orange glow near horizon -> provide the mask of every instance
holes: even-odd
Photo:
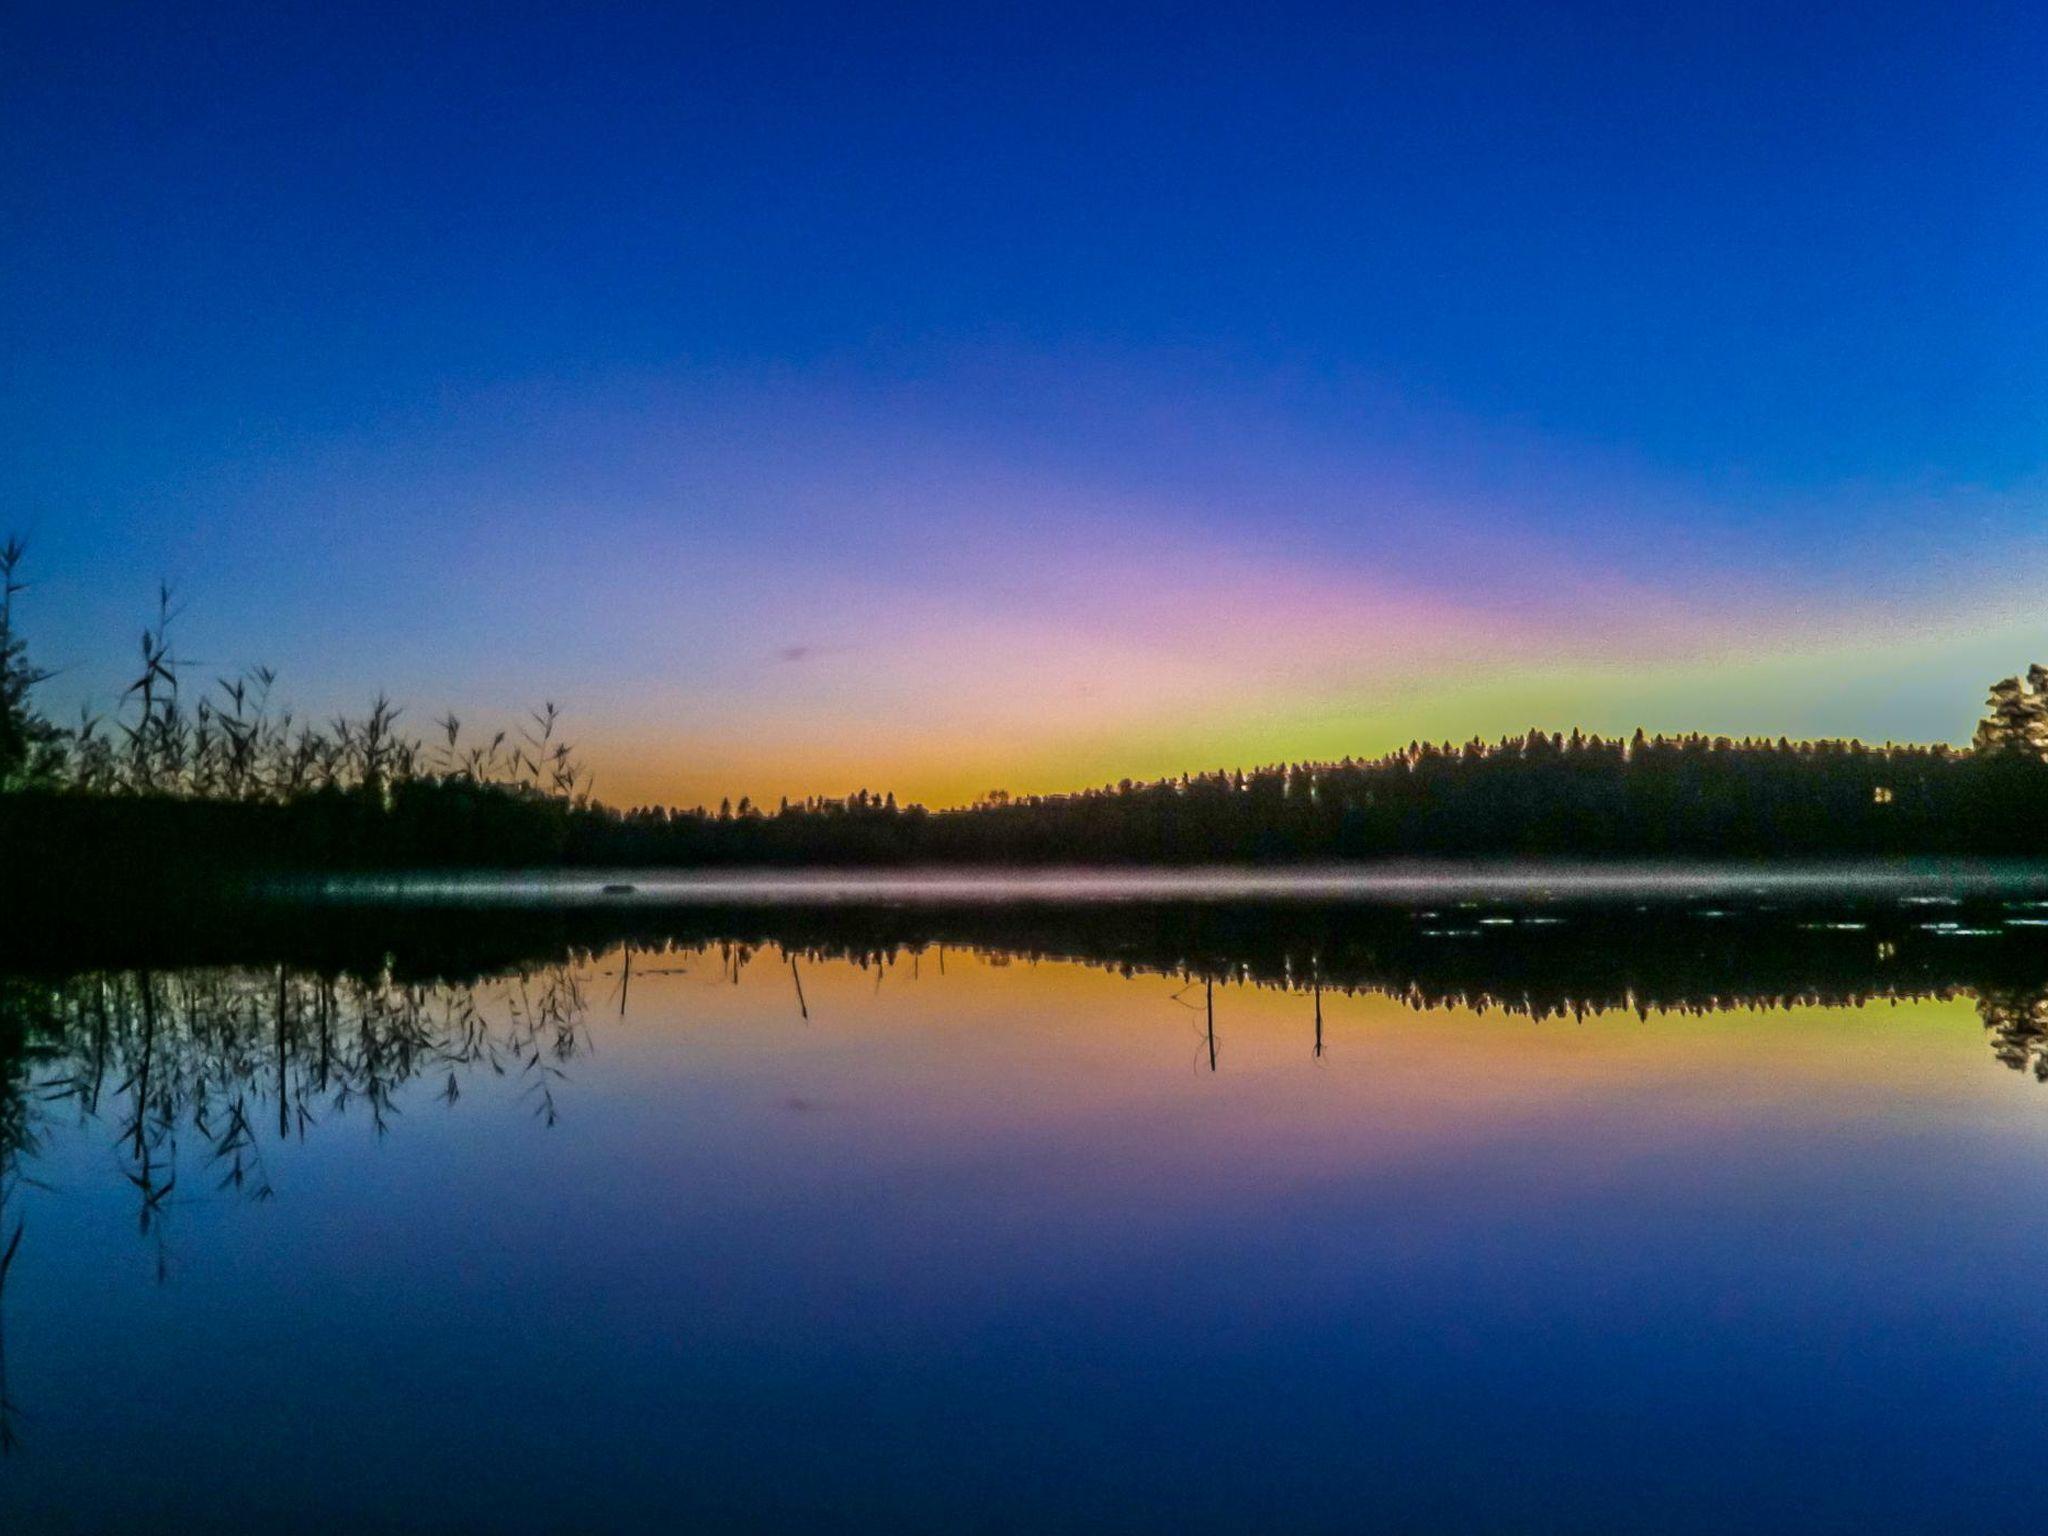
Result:
[[[1614,737],[1645,730],[1757,736],[1855,734],[1845,709],[1945,671],[1993,675],[2002,657],[2024,653],[2026,636],[2007,630],[1961,639],[1920,634],[1888,644],[1857,634],[1785,651],[1775,641],[1632,665],[1593,657],[1514,669],[1445,664],[1423,678],[1386,677],[1354,687],[1294,686],[1229,658],[1212,671],[1148,666],[1143,657],[1094,687],[1075,682],[1091,669],[1078,650],[1054,662],[1039,650],[1040,676],[1026,663],[978,690],[964,677],[972,661],[956,660],[954,675],[932,678],[928,692],[900,680],[864,691],[876,707],[870,716],[833,697],[843,678],[812,679],[798,694],[733,702],[744,729],[656,736],[640,726],[613,734],[600,722],[581,737],[602,800],[614,804],[715,805],[744,796],[771,810],[781,796],[839,798],[861,789],[936,808],[962,807],[998,787],[1016,794],[1046,794],[1276,762],[1372,758],[1418,740],[1454,742],[1576,727]],[[1954,698],[1947,741],[1966,742],[1977,711],[1975,694],[1962,690]]]

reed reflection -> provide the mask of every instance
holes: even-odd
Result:
[[[21,1164],[36,1151],[35,1131],[30,1119],[30,1097],[22,1091],[23,1065],[10,1008],[0,1008],[0,1455],[9,1455],[17,1448],[19,1409],[11,1394],[7,1358],[7,1286],[25,1231],[25,1218],[19,1213],[21,1187],[29,1180]],[[0,980],[0,997],[11,993],[12,987]]]
[[[882,977],[900,962],[915,979],[928,952],[942,978],[948,946],[1000,962],[1063,961],[1175,982],[1174,999],[1200,1011],[1203,1057],[1220,1069],[1218,984],[1300,993],[1311,1060],[1324,1060],[1324,993],[1388,995],[1412,1008],[1545,1019],[1864,1005],[1877,1001],[1974,996],[1996,1059],[2048,1083],[2048,949],[2038,903],[1913,900],[1857,904],[1612,905],[1466,902],[1439,908],[1332,903],[1207,903],[684,909],[662,912],[345,913],[252,933],[265,962],[96,967],[0,981],[0,1199],[11,1193],[51,1116],[102,1127],[136,1196],[139,1229],[156,1232],[177,1190],[200,1181],[259,1201],[275,1193],[258,1128],[301,1140],[327,1118],[359,1114],[385,1134],[404,1086],[431,1080],[437,1100],[454,1106],[472,1072],[518,1077],[538,1119],[552,1124],[566,1067],[589,1042],[589,989],[599,974],[623,1018],[639,978],[715,956],[720,979],[736,985],[751,958],[772,954],[795,1018],[814,1019],[805,970],[845,963]]]
[[[263,1130],[302,1140],[325,1120],[364,1116],[380,1136],[390,1131],[405,1086],[433,1080],[435,1098],[451,1106],[462,1097],[465,1075],[479,1071],[519,1077],[537,1118],[551,1125],[557,1116],[556,1089],[587,1040],[583,980],[574,968],[561,963],[483,983],[435,985],[394,979],[301,972],[280,964],[264,969],[90,972],[53,981],[9,983],[0,1022],[11,1044],[0,1110],[0,1203],[23,1180],[47,1124],[61,1120],[104,1130],[120,1173],[135,1190],[138,1230],[156,1242],[160,1277],[168,1271],[163,1227],[182,1189],[268,1200],[276,1191],[265,1159]]]
[[[134,1191],[136,1221],[160,1284],[171,1277],[170,1220],[185,1199],[227,1196],[265,1202],[277,1193],[263,1152],[266,1131],[284,1143],[344,1117],[364,1117],[380,1138],[392,1130],[408,1085],[433,1083],[433,1099],[452,1108],[476,1071],[515,1079],[535,1118],[550,1127],[558,1120],[557,1090],[588,1043],[584,977],[570,964],[554,964],[478,983],[436,984],[297,971],[280,964],[264,969],[90,972],[52,981],[10,979],[0,984],[0,1387],[0,1454],[18,1447],[20,1410],[7,1391],[5,1289],[27,1230],[20,1197],[26,1188],[48,1189],[29,1171],[49,1129],[61,1122],[106,1134],[117,1172]]]
[[[21,1416],[6,1373],[7,1289],[37,1224],[23,1215],[40,1152],[56,1130],[102,1139],[158,1281],[172,1279],[177,1214],[195,1199],[272,1200],[276,1149],[350,1121],[383,1138],[401,1127],[406,1106],[457,1110],[481,1075],[509,1087],[540,1127],[556,1124],[575,1062],[592,1045],[593,1014],[635,1015],[651,987],[683,970],[714,986],[762,988],[754,1018],[784,1017],[810,1032],[833,1027],[833,972],[855,971],[870,996],[921,980],[944,985],[947,949],[966,949],[991,965],[1076,964],[1151,983],[1187,1011],[1196,1071],[1229,1079],[1233,1002],[1246,988],[1298,1000],[1304,1066],[1328,1067],[1327,1002],[1346,996],[1383,996],[1419,1012],[1543,1021],[1625,1012],[1637,1018],[1971,997],[1995,1060],[2037,1082],[2048,1082],[2048,952],[2038,907],[2022,903],[1911,900],[1877,903],[1620,906],[1469,902],[1428,908],[1308,903],[927,906],[532,913],[366,913],[245,932],[241,954],[183,966],[167,952],[135,965],[85,965],[40,975],[0,976],[0,1451],[18,1444]]]
[[[715,957],[720,981],[735,984],[756,955],[773,955],[794,1018],[816,1019],[805,970],[847,964],[882,978],[900,963],[914,979],[927,952],[942,978],[948,946],[997,962],[1063,961],[1174,982],[1173,1000],[1198,1012],[1200,1065],[1221,1072],[1230,986],[1299,993],[1310,1061],[1326,1062],[1324,994],[1389,996],[1415,1010],[1581,1019],[1623,1009],[1640,1017],[1974,996],[1995,1059],[2048,1083],[2048,951],[2037,903],[1908,900],[1884,903],[1619,906],[1468,902],[1440,908],[1301,903],[749,908],[619,912],[352,914],[257,936],[278,955],[264,963],[94,968],[0,981],[0,1288],[24,1237],[19,1201],[46,1126],[59,1120],[104,1134],[161,1277],[169,1272],[166,1224],[182,1196],[206,1192],[266,1201],[276,1193],[264,1141],[303,1140],[326,1121],[361,1115],[381,1137],[392,1128],[406,1087],[430,1084],[433,1100],[454,1107],[473,1073],[516,1079],[537,1120],[553,1125],[568,1067],[589,1044],[589,990],[600,979],[624,1018],[639,978]],[[368,951],[381,959],[352,969],[333,957]]]

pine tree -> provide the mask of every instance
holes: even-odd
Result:
[[[1990,755],[2015,755],[2048,756],[2048,669],[2037,663],[2030,667],[2026,678],[2009,677],[1992,684],[1987,697],[1987,715],[1979,722],[1973,741],[1974,750]]]

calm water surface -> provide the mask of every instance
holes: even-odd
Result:
[[[6,1531],[413,1530],[2021,1531],[2041,1528],[2037,1432],[2048,1411],[2048,1088],[2038,1081],[2048,908],[1920,895],[1817,909],[1706,900],[1646,915],[1528,904],[1179,916],[1162,906],[1106,915],[637,918],[634,932],[577,933],[477,976],[392,938],[390,967],[280,962],[66,969],[7,981],[5,1228],[23,1233],[3,1283]]]

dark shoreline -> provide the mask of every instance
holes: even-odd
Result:
[[[196,966],[264,966],[461,981],[581,958],[624,946],[645,954],[726,948],[878,964],[969,948],[1019,961],[1062,960],[1136,973],[1273,986],[1381,991],[1427,1004],[1477,1000],[1536,1015],[1618,1008],[1649,1010],[1805,1000],[1851,1004],[1888,996],[2048,992],[2048,868],[2026,885],[1945,895],[1927,885],[1859,893],[1671,892],[1657,899],[1515,894],[1427,899],[1060,899],[748,901],[585,900],[577,903],[257,899],[246,891],[209,900],[38,905],[0,937],[0,968],[20,977],[59,977],[88,971]]]

